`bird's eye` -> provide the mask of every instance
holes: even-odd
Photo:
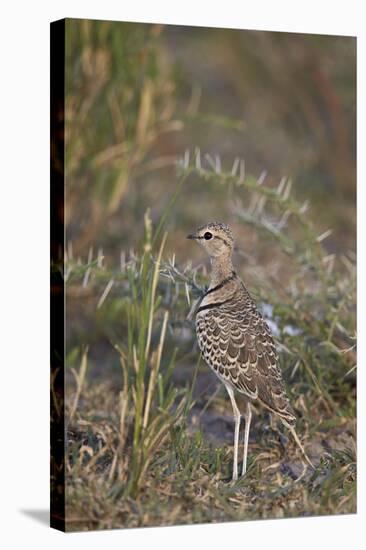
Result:
[[[204,237],[205,240],[208,240],[212,238],[213,237],[212,233],[208,232],[205,232]]]

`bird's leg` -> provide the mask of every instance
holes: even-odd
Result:
[[[235,422],[234,443],[234,453],[233,474],[232,478],[235,482],[238,478],[238,450],[239,432],[241,415],[236,403],[233,390],[231,386],[224,384],[227,390],[230,398],[233,410],[234,418]]]
[[[249,439],[250,427],[252,416],[252,412],[250,404],[250,403],[249,399],[247,402],[246,411],[244,415],[245,421],[244,444],[243,462],[242,467],[242,476],[244,476],[246,472],[247,463],[248,445]]]
[[[281,418],[282,421],[284,425],[288,428],[291,433],[303,456],[307,463],[314,469],[315,469],[315,467],[309,458],[302,444],[299,439],[294,427],[287,422],[283,419]]]

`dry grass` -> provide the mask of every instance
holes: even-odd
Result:
[[[355,494],[356,462],[355,449],[344,447],[344,440],[337,441],[338,426],[332,429],[313,431],[311,435],[311,445],[320,447],[322,455],[316,471],[303,473],[303,465],[295,447],[290,442],[283,448],[277,436],[267,429],[263,434],[264,424],[255,423],[250,446],[250,462],[247,477],[233,484],[229,481],[232,467],[232,450],[229,445],[218,447],[209,444],[199,431],[188,435],[185,422],[177,423],[164,445],[155,450],[138,493],[133,497],[123,495],[128,457],[132,454],[131,443],[125,449],[125,463],[123,468],[118,453],[120,442],[118,399],[115,389],[98,383],[97,389],[85,389],[84,401],[88,404],[80,413],[80,419],[69,426],[67,481],[67,530],[78,530],[182,524],[349,513],[355,513]],[[353,422],[340,426],[343,434],[354,434]],[[119,476],[112,481],[110,473],[117,460],[119,464]],[[353,436],[347,435],[348,444],[352,445]],[[103,418],[96,413],[103,411]]]

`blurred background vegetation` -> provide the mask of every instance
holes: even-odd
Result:
[[[356,61],[355,38],[282,33],[151,25],[81,20],[69,20],[67,24],[66,88],[67,94],[66,127],[67,236],[72,241],[76,254],[97,241],[104,249],[116,253],[124,246],[135,245],[143,230],[143,215],[147,207],[151,207],[153,221],[158,220],[176,186],[175,157],[198,145],[203,152],[220,155],[230,167],[236,156],[245,157],[247,171],[258,176],[264,170],[268,171],[267,182],[276,184],[284,176],[292,177],[298,198],[311,199],[313,219],[319,220],[319,230],[332,227],[334,233],[326,245],[332,250],[355,249]],[[186,231],[201,222],[203,206],[205,219],[227,218],[225,195],[192,181],[183,194],[174,214],[175,236],[171,248],[183,247],[182,254],[187,257],[183,237]]]
[[[348,37],[185,27],[84,20],[66,20],[66,187],[67,377],[69,444],[68,485],[70,529],[162,524],[355,511],[355,368],[356,126],[356,39]],[[300,432],[309,434],[319,469],[303,486],[286,483],[299,474],[295,466],[283,465],[277,472],[266,469],[266,477],[255,463],[246,488],[218,490],[217,470],[229,474],[231,434],[222,423],[231,406],[217,393],[215,377],[198,365],[192,323],[186,318],[193,301],[207,282],[207,258],[184,237],[202,223],[214,220],[229,223],[236,236],[235,266],[267,316],[281,347],[281,361],[302,421]],[[281,457],[280,443],[266,434],[274,455],[264,455],[263,460]],[[208,502],[199,504],[194,483],[198,478]],[[169,479],[171,502],[157,490]],[[330,440],[324,456],[323,433]],[[263,426],[257,425],[259,439],[263,434]],[[195,432],[194,445],[186,436]],[[153,477],[147,473],[153,462]],[[209,398],[214,393],[217,406]]]

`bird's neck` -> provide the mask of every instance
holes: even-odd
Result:
[[[226,254],[225,256],[215,257],[211,257],[211,277],[210,288],[217,286],[221,283],[227,278],[231,276],[234,270],[232,263],[231,256]]]

